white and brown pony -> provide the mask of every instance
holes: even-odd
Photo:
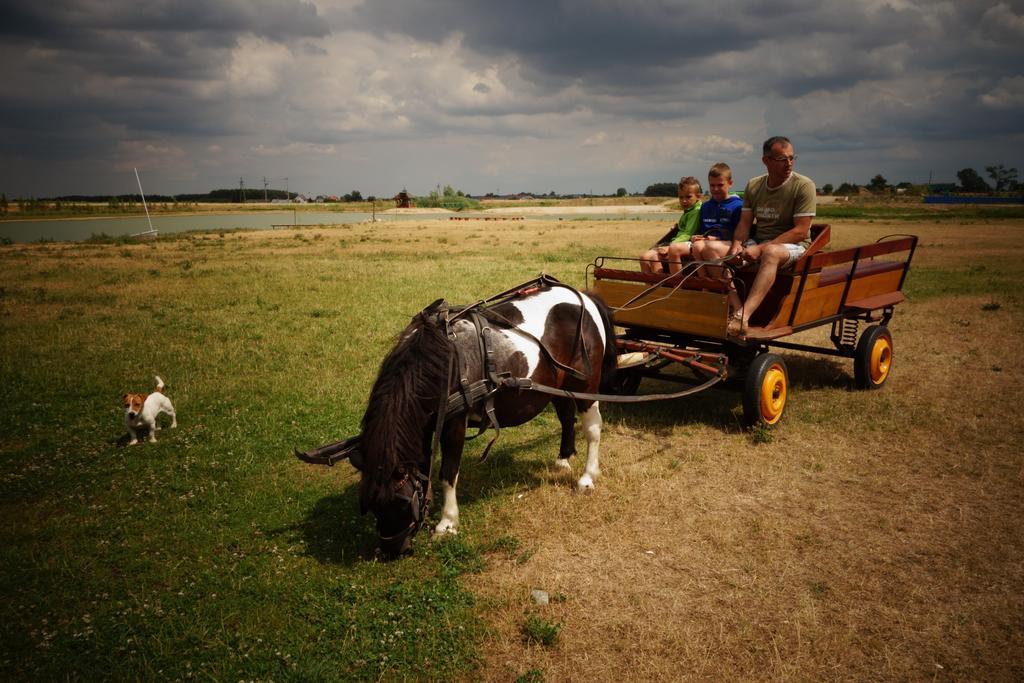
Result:
[[[535,281],[473,306],[453,308],[439,301],[415,315],[382,365],[370,396],[353,462],[361,470],[360,511],[375,513],[382,552],[389,558],[409,553],[412,538],[428,517],[434,449],[441,447],[440,479],[444,495],[441,516],[433,531],[438,534],[457,533],[459,522],[456,489],[467,426],[501,427],[521,425],[538,415],[551,401],[561,422],[561,441],[556,465],[570,470],[569,459],[575,452],[575,415],[580,412],[587,445],[587,462],[577,485],[580,490],[591,490],[599,473],[598,454],[602,422],[598,402],[526,389],[531,385],[595,394],[609,381],[616,361],[610,316],[602,302],[543,275]]]

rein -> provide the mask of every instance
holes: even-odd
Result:
[[[725,379],[724,368],[702,383],[675,393],[631,396],[573,391],[537,383],[528,378],[515,378],[506,373],[497,373],[491,338],[493,331],[488,323],[498,323],[534,342],[550,365],[578,379],[587,380],[594,371],[583,336],[584,304],[582,292],[542,272],[537,278],[488,298],[466,306],[452,307],[440,299],[423,310],[436,316],[452,343],[449,350],[447,381],[451,382],[453,369],[458,365],[458,389],[450,394],[445,387],[441,389],[426,481],[428,486],[433,474],[434,459],[439,450],[441,433],[445,421],[450,417],[471,411],[481,404],[487,420],[482,421],[478,433],[469,439],[480,437],[490,426],[495,433],[479,459],[484,462],[501,433],[494,412],[494,397],[500,389],[535,392],[578,400],[618,403],[636,403],[675,399],[699,392]],[[573,348],[573,356],[581,348],[586,371],[582,373],[558,360],[537,336],[520,329],[492,308],[498,304],[534,293],[545,286],[559,286],[573,291],[580,303],[580,312]],[[463,317],[475,326],[484,370],[483,378],[474,382],[469,382],[463,369],[462,357],[455,342],[453,324]],[[346,458],[358,469],[362,469],[362,457],[359,449],[361,436],[356,436],[304,452],[295,449],[294,456],[307,463],[332,465]],[[417,478],[424,476],[415,466]]]

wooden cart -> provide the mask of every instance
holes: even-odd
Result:
[[[715,373],[723,379],[741,379],[744,426],[774,425],[781,419],[789,389],[788,372],[783,358],[770,350],[780,347],[854,359],[855,386],[864,389],[881,388],[890,374],[894,353],[893,338],[887,326],[896,305],[905,300],[901,291],[918,241],[916,236],[901,235],[886,237],[872,244],[828,252],[831,226],[815,224],[811,229],[812,242],[807,251],[791,268],[780,271],[770,292],[752,318],[745,340],[730,338],[726,331],[729,312],[726,282],[713,276],[711,264],[689,263],[675,276],[642,273],[635,259],[599,257],[587,269],[588,286],[613,308],[615,325],[624,329],[616,341],[624,361],[617,388],[620,393],[634,393],[645,376],[680,381],[679,375],[660,372],[670,363],[680,363],[690,368],[698,382]],[[830,323],[833,349],[783,341],[791,334]],[[735,285],[741,294],[752,286],[756,265],[734,271]]]

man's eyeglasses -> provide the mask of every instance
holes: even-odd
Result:
[[[782,163],[787,161],[794,162],[798,158],[797,155],[789,155],[791,156],[786,156],[768,157],[769,160],[776,162]]]

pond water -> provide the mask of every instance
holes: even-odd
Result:
[[[215,215],[207,214],[193,214],[152,217],[153,227],[161,234],[195,231],[211,231],[241,228],[252,229],[269,229],[277,225],[291,225],[297,222],[301,226],[350,224],[364,222],[371,218],[371,213],[341,212],[295,212],[286,210],[280,211]],[[137,234],[149,230],[146,216],[73,219],[49,219],[0,221],[0,240],[20,243],[44,241],[83,241],[97,234],[117,237]],[[675,213],[603,214],[525,215],[525,220],[633,220],[674,222],[679,215]],[[445,215],[423,214],[377,215],[385,220],[429,220],[444,219]],[[481,212],[461,212],[458,217],[489,217]]]
[[[161,234],[200,230],[228,230],[238,228],[268,229],[281,224],[291,225],[296,221],[301,225],[362,223],[372,217],[370,213],[332,212],[309,212],[275,211],[252,213],[235,213],[219,215],[203,214],[193,214],[152,217],[152,225]],[[76,219],[21,220],[0,222],[0,239],[6,239],[16,242],[33,242],[43,240],[66,241],[79,241],[103,234],[114,237],[137,234],[149,230],[146,216]]]

